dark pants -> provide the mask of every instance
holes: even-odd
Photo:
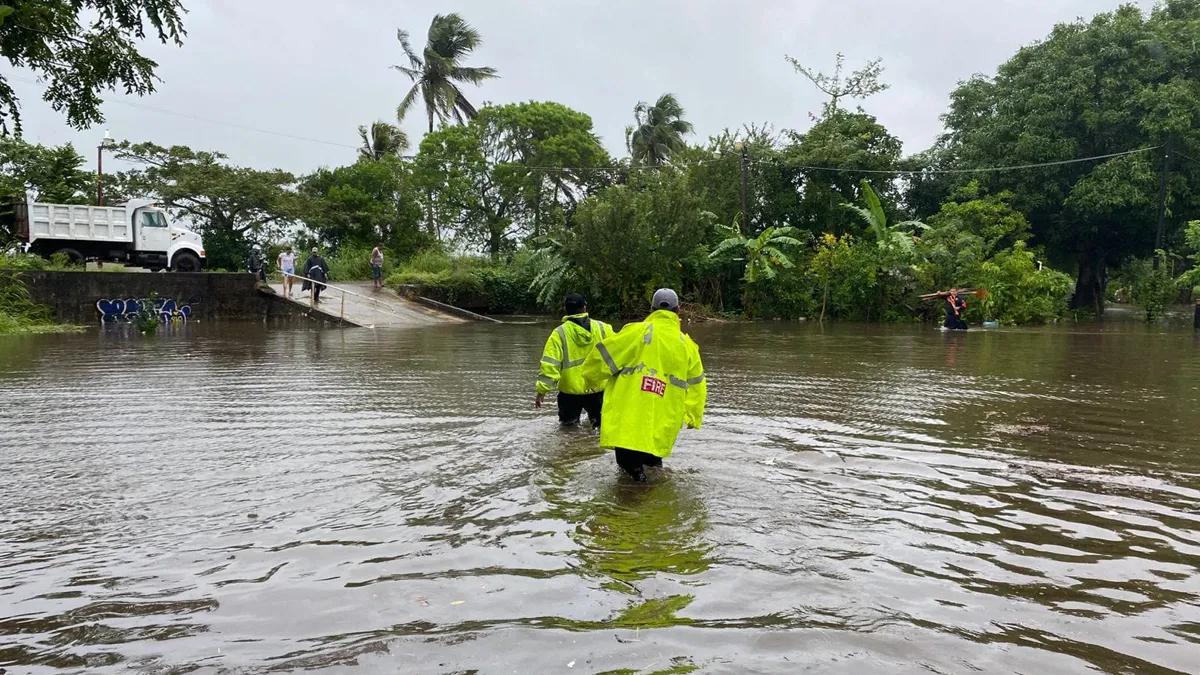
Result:
[[[603,392],[578,395],[559,392],[557,402],[560,422],[564,425],[572,425],[580,423],[581,413],[586,410],[589,419],[593,428],[600,428],[603,398]]]
[[[620,448],[615,448],[616,461],[621,469],[636,480],[645,480],[644,467],[662,467],[662,458],[648,453]]]
[[[321,292],[324,288],[324,284],[313,284],[312,289],[312,295],[313,303],[315,304],[320,302],[320,296]]]

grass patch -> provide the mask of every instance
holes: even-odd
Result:
[[[16,276],[15,271],[2,271],[0,275],[0,334],[44,333],[57,332],[75,332],[79,327],[55,324],[47,308],[32,301],[27,288]]]

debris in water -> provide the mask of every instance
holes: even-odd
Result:
[[[250,513],[246,516],[250,519],[256,519],[259,517],[257,513]]]
[[[575,661],[572,661],[567,664],[568,669],[569,668],[573,668],[575,664]]]
[[[452,601],[451,605],[460,605],[465,603],[465,601],[463,600]]]

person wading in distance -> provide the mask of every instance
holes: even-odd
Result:
[[[586,410],[593,428],[600,428],[604,386],[590,387],[584,383],[581,367],[598,342],[614,333],[610,325],[589,317],[585,297],[571,293],[565,300],[566,315],[561,325],[552,332],[546,342],[536,383],[535,407],[541,408],[545,396],[557,387],[559,392],[557,402],[560,422],[564,425],[574,425],[579,423],[582,411]]]
[[[706,380],[698,346],[681,330],[678,294],[672,289],[659,289],[653,296],[651,314],[643,321],[627,325],[619,333],[600,342],[583,365],[583,377],[588,387],[605,390],[602,413],[605,420],[600,436],[600,447],[615,450],[616,462],[636,482],[646,481],[645,467],[661,467],[663,458],[669,456],[682,426],[700,429],[707,399]]]

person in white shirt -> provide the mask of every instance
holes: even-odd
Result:
[[[383,268],[383,254],[384,244],[381,243],[372,250],[370,259],[370,263],[375,290],[383,289],[382,266]]]
[[[283,276],[284,293],[289,297],[294,297],[292,291],[294,280],[296,255],[294,254],[291,245],[285,247],[278,257],[278,264]]]

